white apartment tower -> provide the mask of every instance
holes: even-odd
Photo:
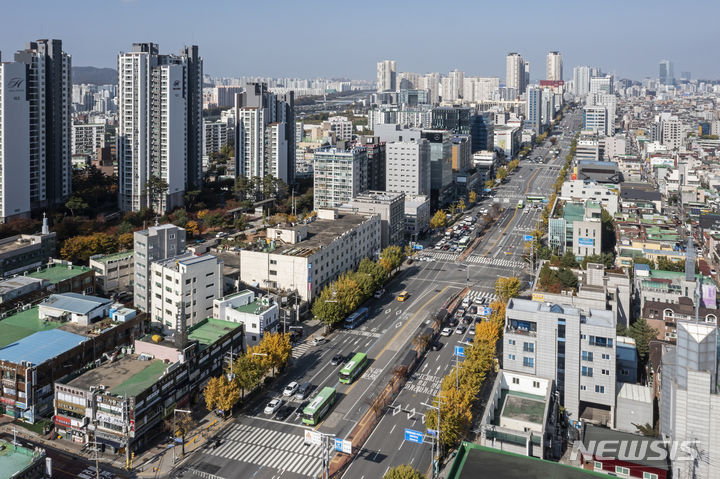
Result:
[[[392,60],[384,60],[377,63],[377,92],[390,91],[396,91],[396,75],[397,77],[396,61]]]
[[[30,166],[27,160],[30,155],[30,140],[29,133],[30,103],[27,97],[26,65],[19,62],[0,63],[0,221],[4,222],[14,217],[30,215],[30,197],[28,190],[30,183]]]
[[[28,157],[30,169],[30,183],[24,187],[29,190],[31,207],[46,207],[64,203],[71,194],[71,111],[72,101],[71,56],[62,50],[62,41],[56,39],[50,40],[44,39],[28,43],[25,49],[15,53],[15,61],[26,64],[26,74],[20,76],[26,81],[26,93],[29,104],[29,126],[30,152]]]
[[[421,139],[388,143],[386,147],[386,191],[393,192],[401,192],[407,195],[430,195],[431,185],[430,144],[425,138]]]
[[[559,81],[563,80],[563,62],[562,55],[556,51],[552,51],[547,54],[546,67],[546,79],[550,81]]]
[[[511,52],[506,56],[506,88],[513,88],[520,94],[524,93],[527,85],[525,71],[526,71],[524,58],[519,53]]]
[[[314,209],[327,208],[334,208],[348,203],[359,193],[367,189],[367,150],[362,146],[346,150],[331,148],[315,151],[313,163],[314,175]]]
[[[151,207],[158,211],[165,212],[182,205],[184,192],[189,189],[197,189],[202,183],[202,60],[199,56],[197,46],[186,47],[177,55],[160,55],[157,43],[135,43],[131,52],[118,54],[118,98],[119,112],[117,136],[117,147],[119,178],[119,204],[123,211],[135,211]],[[146,185],[153,176],[165,181],[169,186],[163,194],[148,194]]]
[[[283,95],[277,95],[269,91],[266,83],[246,83],[244,92],[235,96],[235,172],[236,176],[244,176],[250,179],[257,177],[262,178],[269,175],[290,184],[294,182],[295,172],[295,143],[296,128],[294,112],[294,91]]]

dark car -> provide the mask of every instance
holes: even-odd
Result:
[[[275,417],[276,420],[284,421],[286,419],[291,415],[294,410],[294,408],[290,406],[285,406],[283,407],[282,407],[276,412]]]
[[[458,323],[457,319],[453,318],[449,320],[448,325],[448,326],[453,328],[457,326],[458,324]]]
[[[442,343],[438,341],[435,341],[431,346],[431,348],[433,351],[437,351],[441,349],[442,347]]]
[[[343,355],[339,354],[337,354],[333,356],[331,360],[331,365],[336,366],[338,365],[344,361],[344,359]]]
[[[467,325],[471,324],[473,322],[473,318],[472,317],[468,315],[469,316],[464,316],[462,319],[463,323]]]

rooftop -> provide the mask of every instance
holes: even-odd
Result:
[[[28,310],[19,312],[6,318],[0,322],[0,356],[2,356],[3,348],[37,332],[53,330],[61,326],[64,323],[39,319],[38,311],[38,307],[34,307]]]
[[[208,318],[191,327],[188,332],[188,339],[192,340],[196,340],[203,346],[208,346],[217,341],[229,332],[242,327],[242,324],[211,318]]]
[[[258,298],[253,301],[249,303],[244,305],[240,305],[234,308],[237,311],[245,313],[254,314],[258,314],[265,311],[273,305],[265,305],[261,303],[262,298]]]
[[[618,398],[626,399],[651,404],[653,400],[653,392],[652,387],[635,384],[618,382],[616,388]]]
[[[100,263],[107,264],[105,263],[126,259],[134,256],[134,250],[129,251],[121,252],[112,254],[104,255],[92,258],[90,259]]]
[[[545,408],[545,397],[521,392],[517,391],[507,390],[501,412],[501,416],[532,423],[543,425],[543,419]]]
[[[208,254],[197,255],[197,254],[191,252],[187,252],[176,256],[165,259],[166,260],[156,261],[155,263],[167,268],[168,267],[172,267],[176,264],[189,265],[195,264],[207,261],[212,261],[217,260],[216,256]]]
[[[645,457],[639,457],[636,459],[625,458],[622,462],[629,462],[668,471],[669,465],[666,460],[652,459],[647,458],[658,455],[654,451],[658,447],[664,450],[666,449],[662,439],[622,432],[586,424],[583,436],[583,443],[587,447],[590,442],[611,441],[622,441],[628,443],[644,443],[644,446],[638,446],[635,453],[626,456],[634,456],[645,453]],[[611,450],[606,449],[603,457],[610,459],[614,457]]]
[[[15,446],[8,442],[0,440],[0,479],[10,479],[33,463],[40,455],[36,452],[27,448],[19,446]]]
[[[50,330],[40,331],[8,344],[0,349],[0,359],[15,363],[19,363],[25,361],[35,364],[40,364],[69,350],[75,346],[88,340],[86,337],[59,329],[52,329]],[[7,339],[3,337],[3,343]]]
[[[41,283],[45,280],[38,278],[34,278],[26,276],[18,276],[13,278],[10,278],[0,281],[0,295],[2,295],[10,292],[33,283]]]
[[[42,236],[40,233],[35,235],[18,235],[6,238],[0,240],[0,254],[2,254],[13,251],[17,249],[21,248],[35,244],[40,243]],[[56,233],[52,233],[53,235]]]
[[[40,306],[53,308],[77,314],[87,314],[100,306],[108,304],[112,302],[112,300],[95,296],[78,294],[79,293],[66,293],[62,294],[53,294],[43,302]]]
[[[91,271],[91,268],[82,266],[70,266],[66,264],[57,263],[49,265],[44,269],[27,274],[29,277],[44,279],[54,284],[62,282],[82,274],[88,271]]]
[[[136,396],[156,382],[170,365],[161,360],[140,360],[138,355],[125,355],[111,362],[109,361],[96,368],[87,371],[81,375],[71,380],[68,385],[74,387],[87,390],[92,386],[104,385],[107,391],[113,394],[119,395]]]
[[[463,441],[446,479],[475,479],[479,477],[495,477],[505,479],[520,479],[541,478],[564,479],[586,479],[602,477],[607,478],[607,475],[574,467],[567,465],[502,451],[469,443]]]

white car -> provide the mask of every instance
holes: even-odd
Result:
[[[385,291],[385,290],[381,288],[382,289],[377,290],[373,295],[374,297],[379,299],[380,298],[384,295]]]
[[[267,415],[272,415],[281,407],[283,403],[282,400],[278,399],[272,399],[266,406],[263,412]]]
[[[450,336],[452,333],[452,328],[446,327],[447,328],[443,328],[440,334],[443,336]]]
[[[327,339],[323,336],[317,336],[312,339],[314,345],[318,345],[324,343],[326,340]]]
[[[283,391],[283,396],[290,397],[294,395],[300,385],[297,382],[293,381],[287,385]]]

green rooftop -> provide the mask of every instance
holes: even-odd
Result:
[[[59,264],[53,264],[42,270],[30,273],[28,276],[40,279],[44,279],[54,284],[59,283],[80,275],[91,270],[89,267],[79,266],[71,266]]]
[[[216,342],[227,333],[243,326],[242,324],[211,318],[207,318],[191,328],[188,333],[188,339],[193,340],[197,340],[201,345],[206,347]]]
[[[37,453],[25,447],[15,446],[8,442],[4,441],[0,441],[0,479],[10,479],[30,466],[40,455]]]
[[[257,314],[258,311],[262,312],[269,308],[260,302],[260,299],[256,299],[256,300],[245,305],[241,305],[234,308],[237,311],[245,313],[253,314]]]
[[[141,393],[154,384],[162,375],[170,365],[161,360],[152,360],[148,366],[136,373],[120,384],[111,389],[110,393],[118,395],[135,396]]]
[[[36,306],[25,311],[22,311],[0,321],[0,348],[3,348],[11,344],[37,332],[51,330],[58,328],[63,323],[47,320],[39,320],[38,307]]]
[[[90,258],[93,260],[102,263],[107,263],[113,261],[121,260],[126,259],[134,255],[134,250],[110,254],[95,258]]]

